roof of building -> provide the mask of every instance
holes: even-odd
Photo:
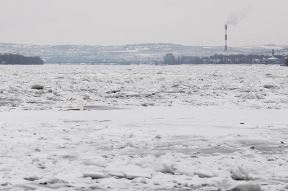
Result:
[[[273,56],[267,59],[270,60],[277,60],[279,59]]]

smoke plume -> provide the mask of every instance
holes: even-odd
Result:
[[[230,14],[230,15],[226,23],[228,25],[236,26],[237,25],[244,19],[248,16],[249,10],[250,9],[246,9],[239,11],[240,12]]]

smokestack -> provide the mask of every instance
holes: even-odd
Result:
[[[225,24],[225,52],[229,51],[228,50],[228,43],[227,45],[228,37],[228,26],[229,25]]]
[[[275,57],[275,51],[276,50],[272,49],[272,57]]]

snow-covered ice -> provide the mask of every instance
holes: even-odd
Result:
[[[0,190],[212,190],[238,190],[244,183],[243,190],[273,190],[288,190],[288,162],[287,158],[288,118],[288,68],[279,66],[259,65],[234,65],[160,66],[131,66],[46,65],[42,66],[0,66],[0,89]],[[30,89],[36,85],[43,85],[44,89]]]
[[[166,106],[175,105],[208,106],[212,105],[224,107],[263,108],[269,109],[288,108],[288,82],[287,78],[288,74],[288,67],[283,67],[275,65],[199,65],[163,66],[154,66],[140,65],[122,66],[64,65],[46,65],[42,66],[0,66],[0,100],[1,110],[20,109],[29,110],[33,109],[42,110],[69,110],[83,104],[88,108],[93,110],[97,105],[124,106]],[[43,85],[44,89],[40,91],[30,88],[35,85]]]

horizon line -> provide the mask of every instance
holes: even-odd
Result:
[[[187,47],[225,47],[222,45],[189,45],[178,43],[160,42],[133,43],[121,44],[113,44],[109,45],[99,44],[94,44],[76,43],[64,43],[60,44],[56,43],[57,44],[50,43],[52,44],[46,43],[26,43],[8,42],[1,42],[0,40],[0,44],[21,45],[43,46],[90,46],[94,47],[99,46],[103,47],[120,46],[124,46],[143,45],[154,45],[158,44],[163,45],[175,45]],[[266,43],[268,44],[254,45],[247,45],[231,46],[228,47],[232,48],[251,47],[268,46],[288,46],[288,44],[280,44]]]

